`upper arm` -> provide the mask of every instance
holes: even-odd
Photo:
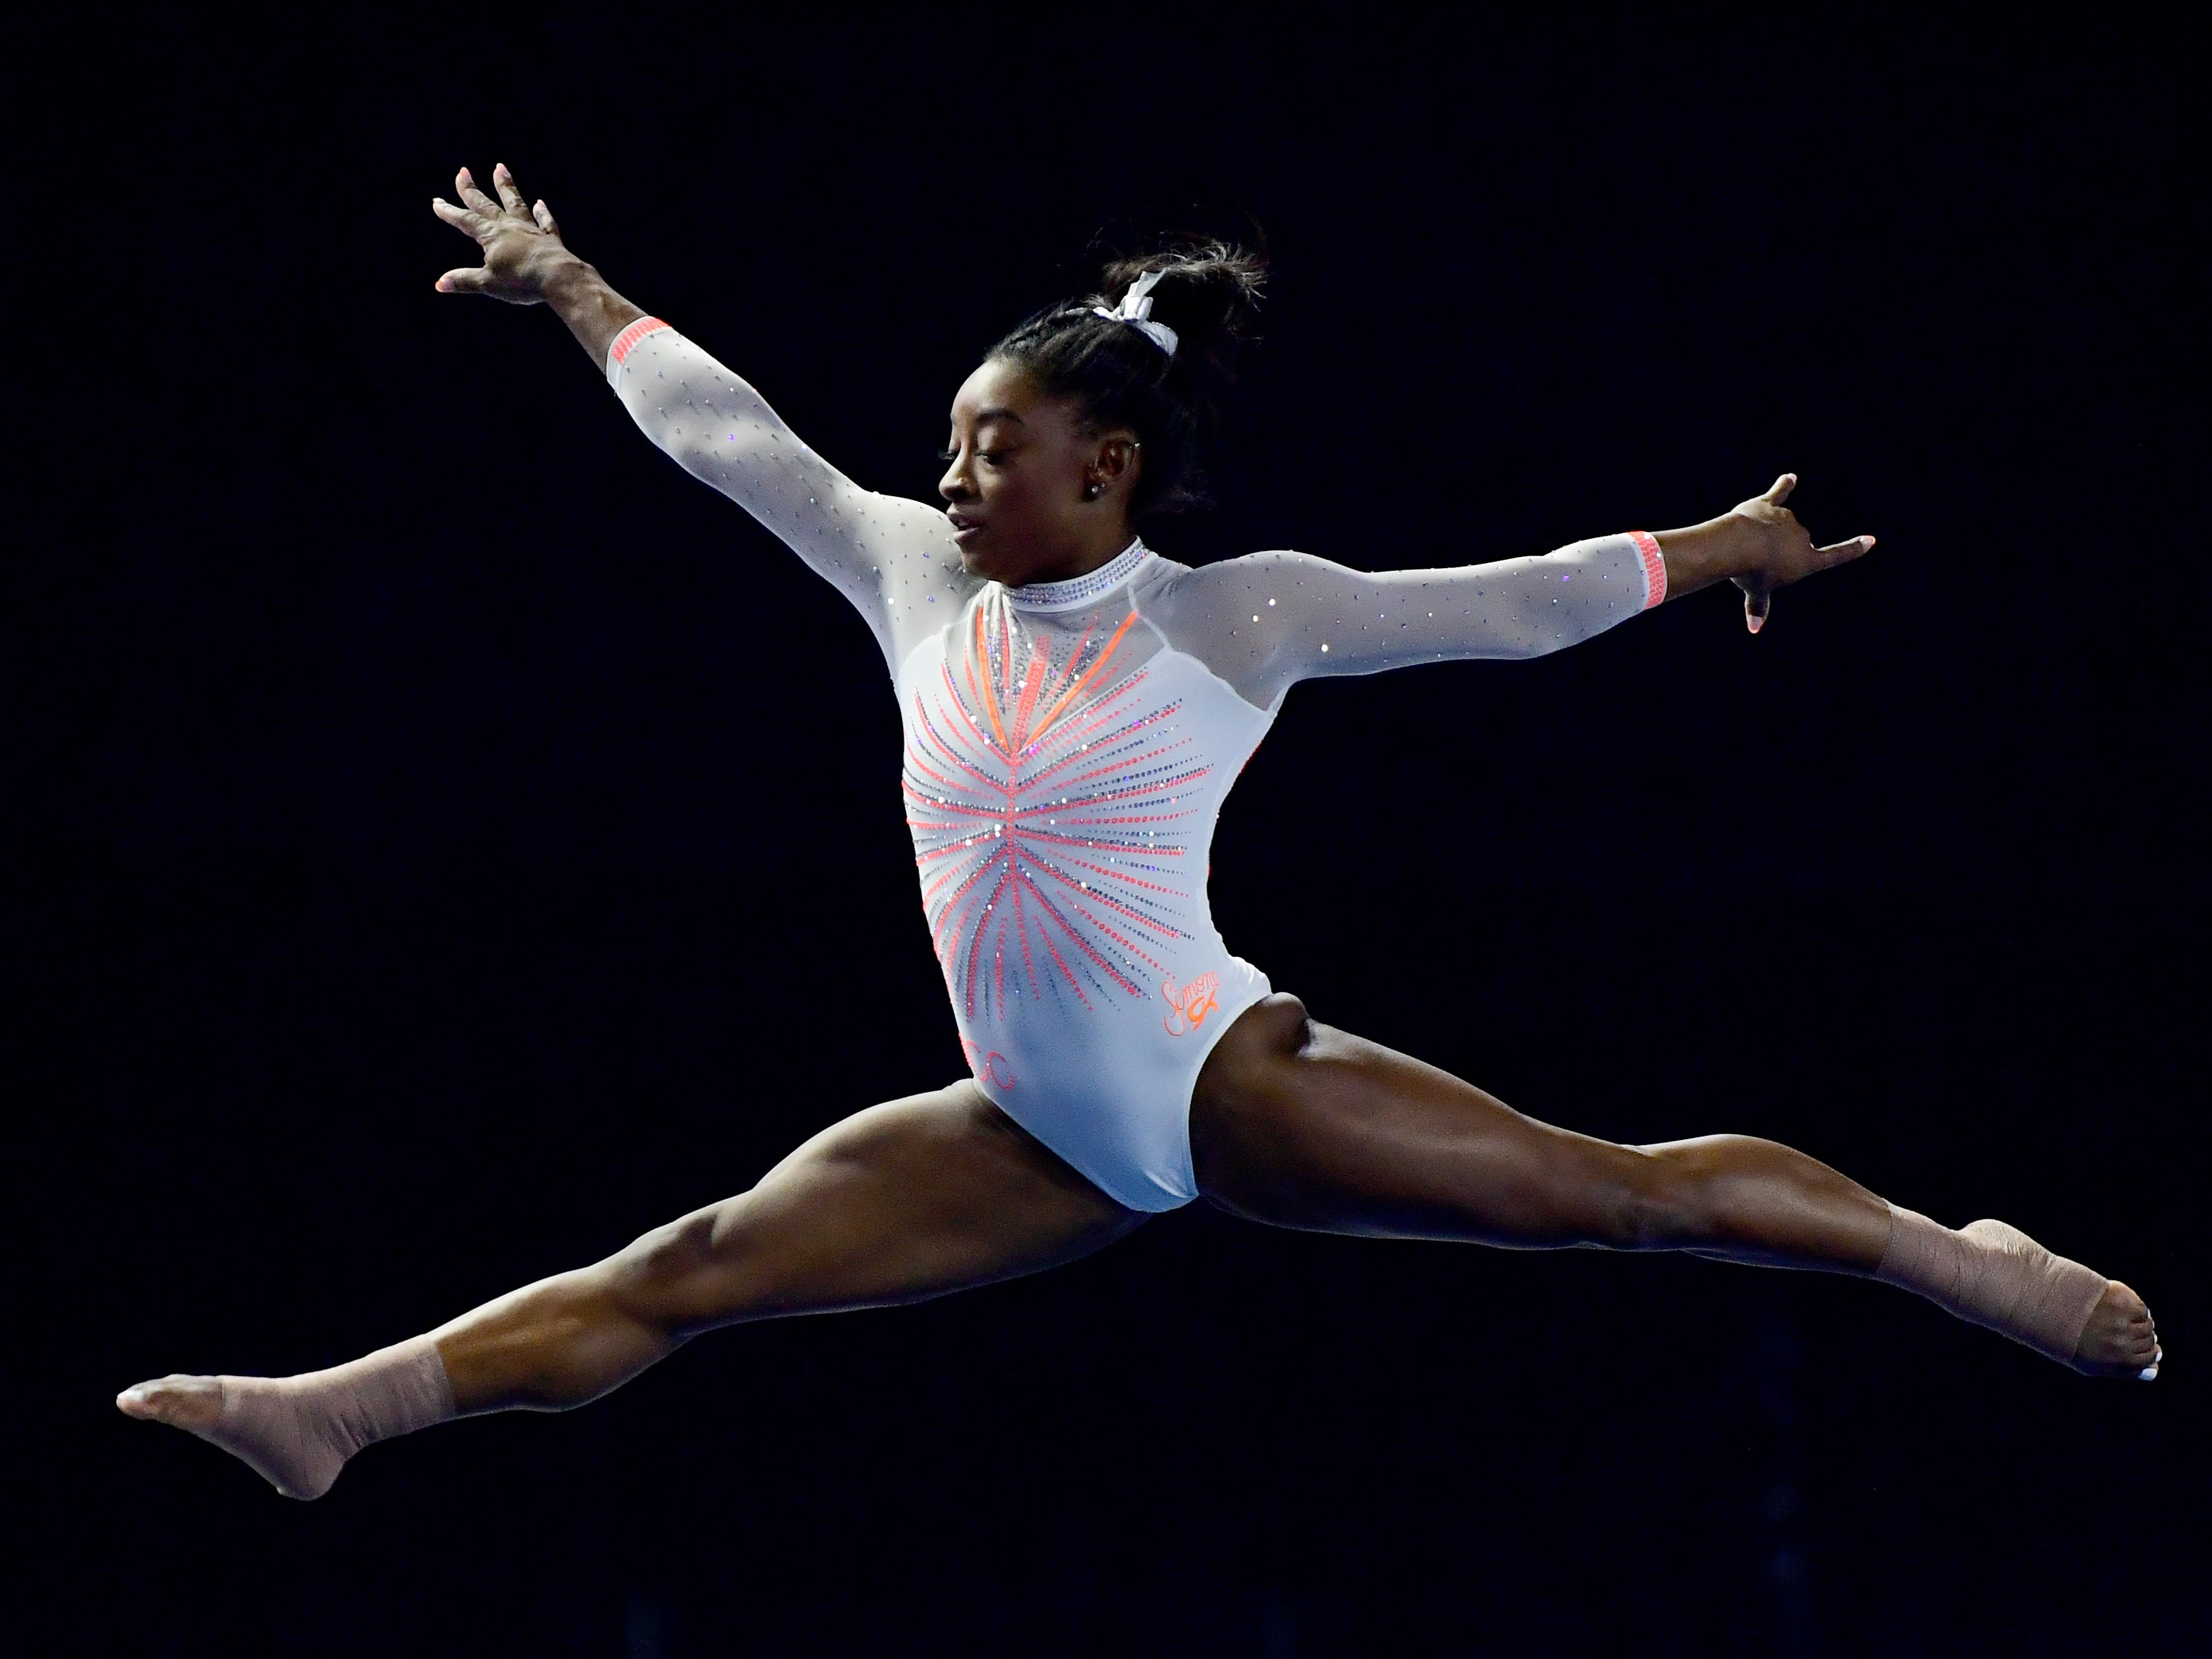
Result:
[[[608,377],[623,406],[652,441],[696,477],[737,501],[848,598],[869,622],[894,669],[914,637],[914,626],[942,611],[947,595],[963,596],[969,587],[942,514],[923,503],[864,490],[805,445],[749,383],[665,325],[647,318],[623,331],[609,351]]]
[[[1648,537],[1613,536],[1575,544],[1548,555],[1472,565],[1370,573],[1300,552],[1263,552],[1200,568],[1180,582],[1156,620],[1171,642],[1197,656],[1254,704],[1270,707],[1293,682],[1312,677],[1368,674],[1422,662],[1468,658],[1534,656],[1577,642],[1639,612],[1663,595],[1663,576],[1655,578],[1656,549],[1647,555]]]

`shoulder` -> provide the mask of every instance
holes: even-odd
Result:
[[[1328,586],[1357,572],[1311,554],[1289,550],[1268,550],[1193,567],[1162,560],[1172,571],[1147,598],[1146,609],[1198,615],[1251,603],[1281,608],[1316,587]]]
[[[1194,567],[1179,566],[1179,585],[1194,592],[1240,591],[1262,582],[1274,582],[1337,573],[1352,574],[1346,567],[1310,553],[1291,550],[1269,550],[1256,552]]]

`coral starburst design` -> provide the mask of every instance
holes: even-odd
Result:
[[[1012,995],[1072,998],[1085,1009],[1112,996],[1146,997],[1162,977],[1166,948],[1191,936],[1180,924],[1195,894],[1183,838],[1197,811],[1192,796],[1208,772],[1177,720],[1182,700],[1148,700],[1146,669],[1122,653],[1133,614],[1101,643],[1088,628],[1057,663],[1048,642],[1020,631],[1004,601],[977,605],[969,642],[915,690],[903,774],[904,792],[935,949],[963,1018],[1003,1015]]]

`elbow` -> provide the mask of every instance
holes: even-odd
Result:
[[[1594,624],[1580,618],[1538,619],[1534,619],[1511,650],[1510,654],[1527,660],[1547,656],[1581,643],[1605,631],[1613,619],[1601,619]]]
[[[711,442],[706,439],[685,437],[663,442],[661,447],[670,458],[688,473],[704,482],[716,483],[730,458],[719,453]]]
[[[1575,642],[1572,638],[1553,635],[1532,629],[1527,632],[1501,642],[1488,654],[1498,658],[1515,661],[1530,661],[1547,656]]]

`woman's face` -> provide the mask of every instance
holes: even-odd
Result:
[[[1138,477],[1139,449],[1133,430],[1087,431],[1071,400],[1043,393],[1029,373],[1013,363],[986,360],[963,384],[952,406],[948,467],[939,485],[966,570],[973,575],[1012,586],[1069,579],[1105,564],[1130,543],[1127,499]]]

